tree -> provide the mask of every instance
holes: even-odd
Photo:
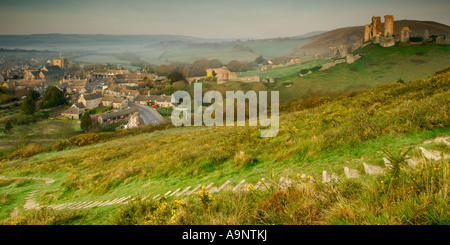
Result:
[[[240,62],[236,60],[234,60],[230,61],[227,65],[228,70],[229,70],[233,72],[239,72],[240,70],[241,63]]]
[[[27,95],[31,96],[34,101],[37,101],[38,100],[40,96],[39,92],[35,91],[36,90],[32,90],[26,95],[29,96]]]
[[[64,93],[54,86],[52,86],[48,88],[44,93],[41,100],[41,107],[44,108],[50,108],[65,104],[66,102],[66,98],[64,97]]]
[[[255,63],[260,64],[264,64],[266,61],[261,54],[260,56],[259,56],[255,59]]]
[[[36,109],[36,105],[35,101],[34,101],[32,96],[27,95],[25,99],[22,104],[21,108],[24,113],[24,114],[29,115],[33,115],[35,113]]]
[[[185,79],[182,73],[176,70],[175,70],[171,72],[170,72],[167,77],[171,82],[184,81]]]
[[[4,127],[4,131],[7,135],[8,134],[10,133],[12,128],[12,125],[9,119],[8,122],[7,120]]]
[[[82,128],[85,132],[87,131],[91,128],[92,124],[92,119],[91,121],[90,113],[88,112],[86,112],[83,116],[81,120],[81,130]]]

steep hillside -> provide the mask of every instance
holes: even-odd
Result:
[[[388,176],[370,183],[372,177],[368,173],[361,179],[365,183],[349,180],[322,186],[320,181],[302,187],[295,194],[271,190],[254,196],[253,192],[236,192],[214,193],[214,197],[200,195],[200,202],[190,194],[179,205],[191,209],[176,216],[151,217],[153,211],[168,207],[153,207],[159,203],[131,204],[118,212],[117,205],[94,206],[93,201],[106,201],[111,204],[128,197],[165,195],[169,191],[182,190],[189,186],[199,192],[198,186],[214,183],[217,188],[229,179],[235,187],[243,179],[255,185],[260,178],[273,179],[282,176],[295,181],[302,172],[319,181],[324,170],[334,173],[341,179],[345,179],[345,166],[363,173],[366,164],[380,167],[384,165],[382,148],[397,155],[410,146],[416,147],[408,153],[426,164],[417,148],[426,140],[449,135],[449,101],[450,72],[444,71],[434,76],[409,82],[397,82],[369,90],[299,101],[281,115],[279,135],[273,138],[260,138],[259,127],[194,127],[174,128],[149,133],[145,129],[132,135],[126,130],[113,134],[84,135],[75,142],[83,142],[84,147],[75,147],[63,144],[28,158],[26,147],[14,155],[25,157],[14,160],[7,158],[1,162],[0,174],[7,177],[0,182],[0,218],[9,222],[24,224],[43,223],[85,223],[106,224],[112,220],[116,223],[137,223],[214,224],[323,224],[341,223],[368,224],[410,223],[419,224],[449,223],[448,212],[442,215],[439,210],[448,204],[448,165],[437,161],[433,171],[421,176],[425,172],[418,168],[416,172],[405,172],[405,182],[398,183],[394,192],[382,188],[392,188],[382,183],[390,180]],[[37,203],[57,207],[69,203],[67,210],[45,211],[24,210],[23,206],[32,209]],[[448,146],[438,143],[426,147],[450,154]],[[38,177],[46,183],[38,189],[31,177]],[[309,197],[320,195],[319,199],[299,198],[299,192]],[[338,210],[361,213],[362,217],[343,213]],[[129,215],[132,210],[143,210],[146,212]],[[421,204],[434,203],[423,210]],[[398,208],[390,209],[394,199]],[[290,206],[283,215],[278,212]],[[136,217],[139,221],[125,218]],[[434,181],[430,187],[430,176]],[[367,212],[359,212],[363,207]],[[9,219],[14,214],[17,219]]]
[[[308,43],[292,51],[291,56],[312,56],[315,54],[325,53],[329,51],[329,47],[338,47],[343,44],[352,44],[364,38],[364,26],[357,26],[353,27],[340,28],[312,37]],[[394,21],[394,33],[399,35],[402,28],[406,26],[410,28],[413,31],[413,35],[423,36],[426,29],[428,29],[431,35],[445,35],[448,37],[445,42],[450,43],[450,26],[436,22],[428,21],[406,20]],[[381,30],[384,30],[384,23],[382,23]],[[370,21],[368,18],[368,24]]]

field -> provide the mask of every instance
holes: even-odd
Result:
[[[231,192],[215,193],[205,199],[192,196],[183,199],[179,209],[173,198],[154,201],[131,203],[118,209],[114,206],[97,207],[86,211],[26,211],[22,209],[25,194],[35,182],[18,186],[17,180],[0,185],[0,194],[4,200],[0,212],[5,222],[29,223],[114,224],[132,223],[163,224],[450,224],[449,212],[440,212],[448,209],[448,161],[432,162],[423,158],[417,147],[421,146],[449,154],[450,150],[444,143],[424,144],[425,140],[449,136],[449,71],[428,78],[388,84],[369,90],[362,90],[332,96],[297,101],[281,114],[279,135],[273,138],[260,138],[259,127],[197,127],[169,128],[152,132],[141,129],[110,134],[86,135],[86,139],[99,139],[84,146],[58,150],[48,150],[27,158],[3,161],[0,174],[7,177],[22,176],[50,177],[56,181],[37,191],[36,198],[38,202],[46,205],[78,201],[107,200],[128,196],[143,196],[161,194],[188,186],[206,185],[213,182],[218,186],[229,180],[236,184],[243,179],[254,184],[262,178],[278,180],[281,176],[294,180],[303,172],[316,180],[321,180],[322,170],[337,174],[342,182],[323,184],[314,181],[285,190],[271,190],[255,194],[251,191],[238,193]],[[401,171],[401,182],[390,182],[396,189],[385,190],[384,182],[392,181],[390,175],[372,176],[365,174],[359,179],[345,179],[343,167],[348,167],[363,173],[363,163],[383,167],[383,148],[394,154],[400,154],[410,146],[414,147],[408,154],[427,167]],[[8,218],[14,207],[19,208],[19,218]],[[37,220],[36,212],[42,212],[49,220]],[[175,218],[171,210],[178,214]]]
[[[340,92],[354,90],[368,89],[401,80],[406,81],[428,76],[432,75],[435,71],[446,68],[450,62],[450,45],[436,45],[402,46],[398,45],[388,48],[383,48],[376,45],[370,45],[355,51],[363,56],[352,64],[342,63],[323,71],[314,72],[301,78],[299,74],[302,69],[307,69],[330,62],[331,59],[307,61],[301,64],[262,71],[258,70],[238,73],[239,77],[259,75],[262,80],[268,77],[277,78],[276,82],[272,84],[260,82],[261,83],[246,83],[231,81],[221,84],[211,82],[202,84],[204,88],[218,91],[224,94],[228,90],[241,90],[245,91],[252,90],[256,91],[269,90],[279,91],[280,95],[280,100],[284,103],[289,103],[299,98],[324,95]]]
[[[261,79],[262,78],[270,77],[275,78],[283,78],[287,77],[298,76],[299,72],[303,69],[309,69],[316,66],[320,66],[326,63],[332,62],[332,59],[322,59],[320,60],[314,60],[302,62],[301,64],[282,67],[270,69],[262,71],[254,71],[242,72],[238,73],[240,77],[259,75]]]

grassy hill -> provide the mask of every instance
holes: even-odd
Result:
[[[362,171],[362,162],[383,167],[381,147],[396,154],[402,153],[405,147],[422,145],[423,140],[450,135],[449,104],[450,72],[446,71],[425,79],[387,84],[370,90],[361,90],[350,93],[298,101],[280,115],[280,133],[275,138],[260,138],[258,127],[189,127],[161,130],[141,129],[82,136],[84,140],[77,140],[83,147],[67,147],[45,151],[33,156],[18,159],[6,158],[1,163],[0,174],[7,177],[22,176],[52,177],[56,181],[37,191],[36,200],[43,204],[57,204],[76,201],[104,200],[121,197],[164,193],[170,190],[214,182],[218,186],[228,180],[236,184],[243,179],[255,184],[262,177],[275,180],[282,176],[295,180],[302,172],[320,181],[323,169],[335,173],[344,180],[343,166]],[[266,192],[216,193],[205,199],[192,197],[172,202],[172,198],[159,201],[133,202],[118,210],[116,206],[97,207],[87,211],[26,211],[22,209],[27,193],[36,187],[33,181],[2,181],[0,185],[0,218],[6,222],[25,224],[37,223],[104,224],[110,223],[191,224],[450,224],[449,213],[438,210],[448,210],[449,184],[448,160],[432,163],[424,159],[419,161],[429,167],[401,172],[401,181],[393,183],[389,174],[378,177],[364,175],[362,179],[325,184],[313,181],[288,190],[270,190]],[[450,150],[445,144],[438,143],[424,146],[449,154]],[[8,217],[16,206],[22,214],[15,220]],[[408,154],[420,158],[420,152],[415,148]],[[396,188],[387,187],[382,183],[391,183]],[[26,154],[25,150],[14,155]]]
[[[297,48],[291,52],[291,56],[314,56],[314,54],[326,53],[329,51],[329,47],[338,47],[343,44],[348,44],[350,45],[364,38],[364,26],[355,26],[353,27],[348,27],[332,30],[310,38],[309,42]],[[405,27],[409,27],[412,31],[414,36],[423,36],[427,28],[429,31],[430,35],[445,35],[450,38],[450,27],[447,25],[430,21],[406,20],[394,21],[394,34],[399,35],[402,28]],[[372,21],[368,17],[367,21],[368,25]],[[381,30],[384,30],[384,23],[382,23]],[[447,37],[446,42],[450,42]]]
[[[266,83],[251,83],[227,82],[223,84],[209,83],[204,84],[204,88],[211,90],[216,90],[224,93],[228,90],[253,90],[257,91],[266,90],[274,90],[280,92],[280,98],[285,104],[302,97],[315,96],[344,91],[374,88],[381,85],[395,82],[401,79],[405,81],[411,80],[432,75],[435,71],[446,68],[450,62],[450,45],[420,45],[416,46],[398,45],[388,48],[383,48],[376,45],[370,45],[360,49],[356,50],[355,53],[361,54],[362,58],[351,64],[342,63],[323,71],[314,72],[301,78],[299,74],[302,69],[307,69],[333,61],[331,59],[321,60],[313,60],[296,65],[260,71],[252,71],[239,73],[239,76],[246,76],[259,75],[262,80],[268,76],[274,78],[278,78],[276,83],[272,84]]]

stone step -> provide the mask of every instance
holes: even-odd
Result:
[[[182,188],[179,188],[173,192],[169,195],[169,197],[173,196],[178,193],[181,189]]]
[[[203,186],[200,184],[187,194],[188,196],[193,194],[195,192]]]
[[[366,174],[371,175],[383,173],[385,170],[384,168],[377,166],[371,165],[364,163],[363,162],[364,169],[366,173]]]
[[[184,195],[191,187],[192,186],[189,186],[186,188],[181,192],[176,195],[177,197],[180,196]]]
[[[235,186],[232,190],[234,192],[242,190],[246,181],[244,178],[240,183],[239,181],[239,184]]]
[[[338,181],[338,177],[335,173],[331,173],[331,175],[326,172],[328,171],[323,171],[322,174],[322,182],[325,183],[334,182]]]
[[[80,209],[89,207],[92,203],[96,203],[93,201],[89,201],[91,202],[88,202],[82,205],[75,208],[73,209]]]
[[[255,186],[254,187],[255,190],[267,190],[268,188],[267,189],[267,184],[265,182],[265,178],[261,178],[261,180],[257,182]]]
[[[414,167],[418,164],[416,160],[409,158],[411,159],[408,159],[406,160],[409,166]]]
[[[214,184],[215,183],[210,183],[207,187],[206,185],[206,190],[209,190]]]
[[[117,203],[120,198],[115,198],[115,199],[107,201],[105,201],[105,202],[100,205],[102,206],[106,206],[111,205]]]
[[[387,168],[392,169],[392,167],[393,167],[391,162],[386,158],[383,158],[384,163],[386,167]]]
[[[80,208],[86,208],[84,209],[95,207],[99,206],[97,205],[103,202],[101,201],[96,201],[94,202],[90,202],[89,204],[85,205],[82,207]]]
[[[344,173],[347,179],[348,178],[359,178],[360,176],[360,174],[358,170],[347,168],[349,167],[344,167]]]
[[[226,190],[227,187],[229,187],[229,185],[231,182],[232,181],[228,180],[223,184],[222,183],[222,187],[221,185],[217,190],[217,192],[223,191]]]
[[[430,160],[434,160],[437,161],[441,159],[441,157],[439,156],[437,156],[429,151],[422,147],[419,147],[419,148],[422,152],[422,153],[426,158]]]

